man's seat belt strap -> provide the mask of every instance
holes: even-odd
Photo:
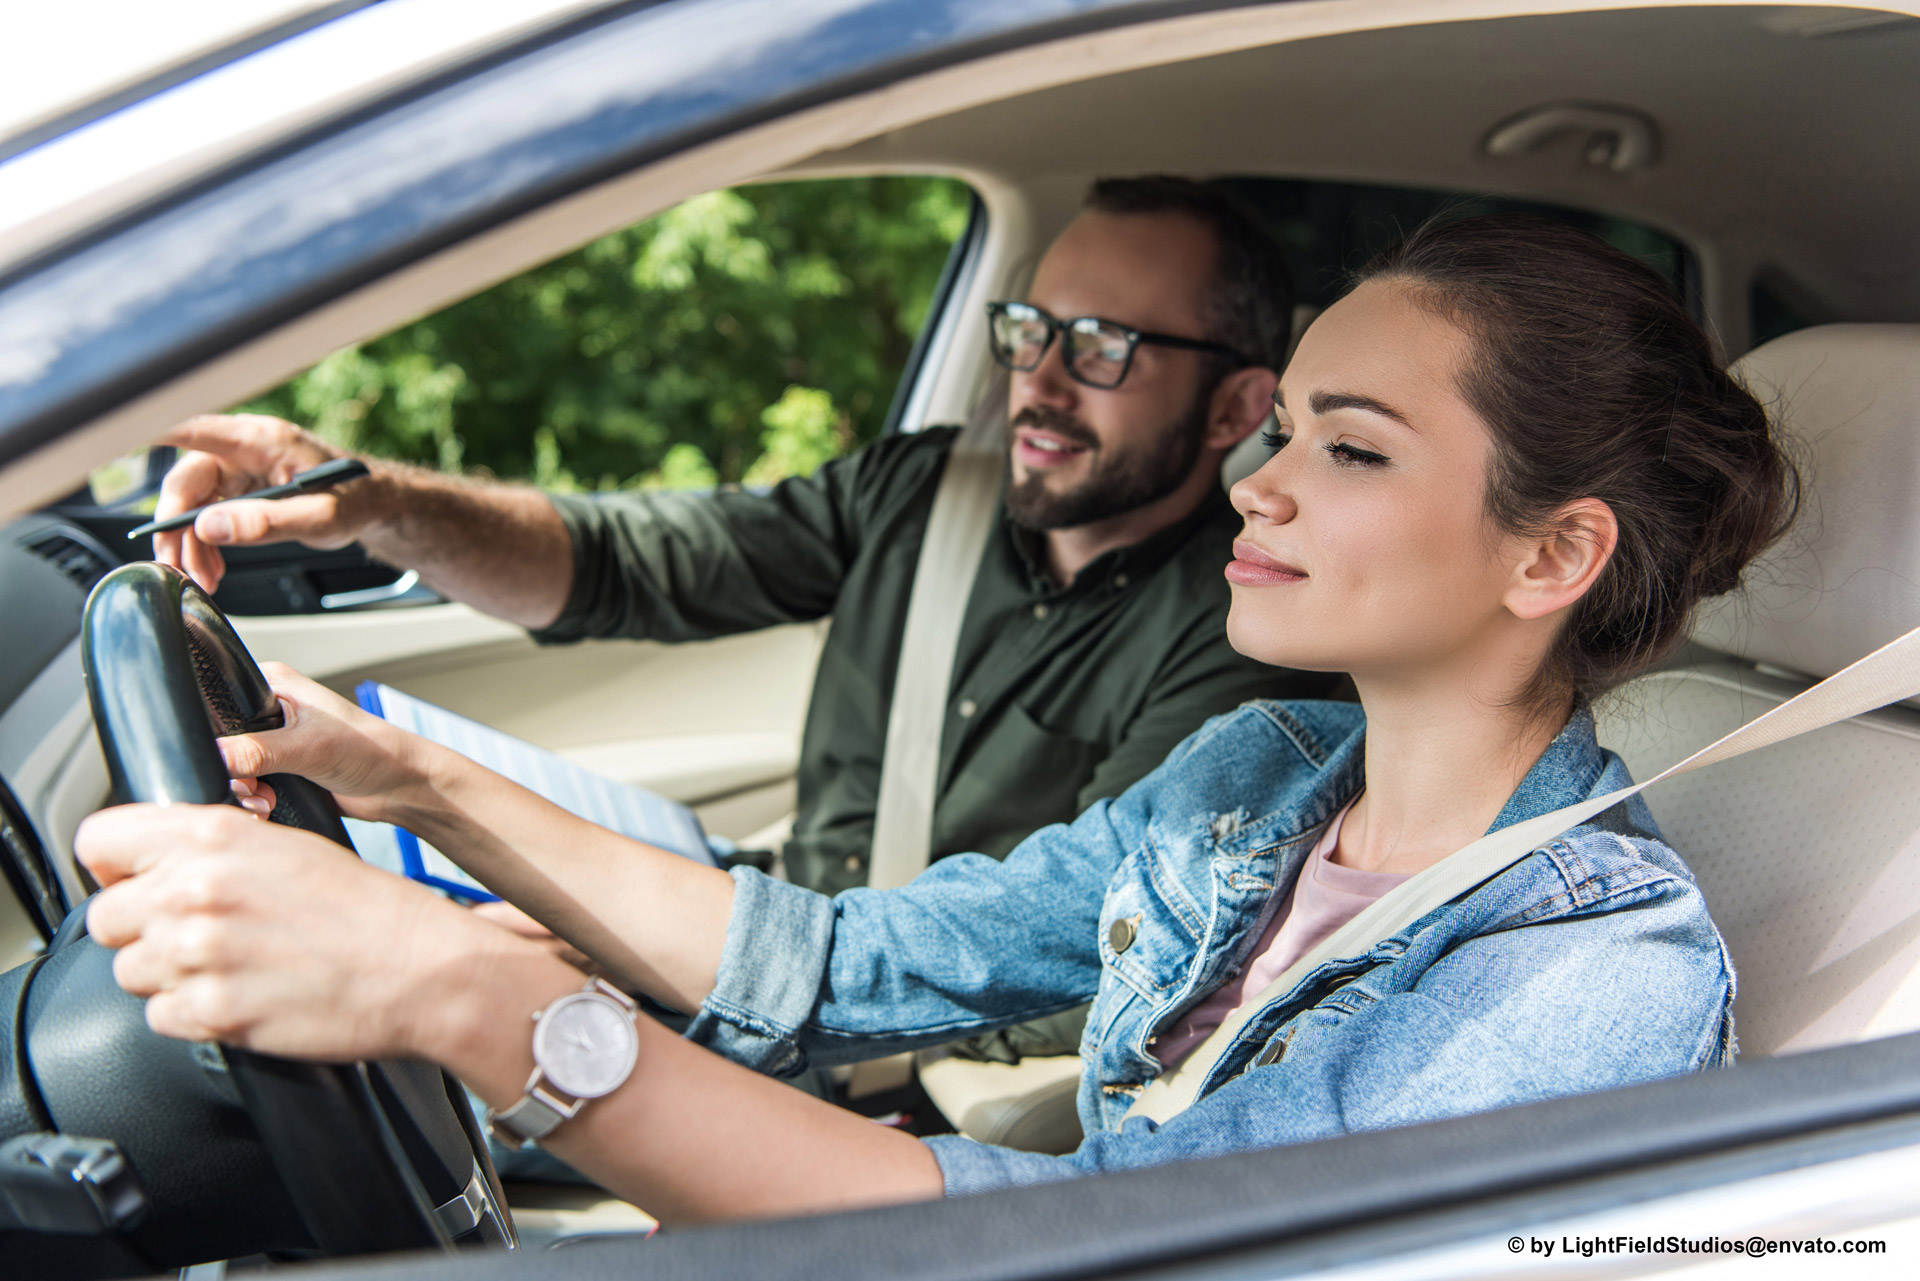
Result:
[[[1483,837],[1399,884],[1314,948],[1243,1005],[1172,1070],[1149,1084],[1127,1114],[1163,1122],[1192,1105],[1247,1023],[1274,1002],[1290,994],[1309,973],[1330,959],[1363,956],[1379,944],[1550,843],[1553,839],[1644,790],[1667,779],[1774,744],[1920,694],[1920,630],[1914,629],[1648,780],[1505,828]]]
[[[1004,381],[998,380],[954,442],[937,489],[912,584],[884,746],[868,883],[879,890],[905,885],[928,866],[940,754],[955,657],[965,609],[998,508],[1006,454],[1006,398]]]

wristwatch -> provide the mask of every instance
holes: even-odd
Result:
[[[563,1122],[576,1116],[588,1100],[609,1094],[626,1081],[638,1059],[637,1002],[603,980],[594,977],[581,990],[558,999],[534,1014],[533,1055],[536,1066],[519,1100],[509,1108],[489,1115],[490,1128],[504,1143],[516,1147],[545,1137]]]

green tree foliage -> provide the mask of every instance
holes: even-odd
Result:
[[[760,485],[802,473],[876,435],[950,246],[964,228],[970,199],[963,184],[942,178],[874,177],[770,184],[708,193],[376,340],[340,351],[244,408],[291,418],[346,447],[435,467],[526,479],[560,491],[637,486],[687,488],[737,481]]]

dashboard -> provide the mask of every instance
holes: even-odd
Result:
[[[85,531],[53,516],[34,516],[0,527],[0,712],[0,772],[19,808],[7,821],[16,839],[8,840],[6,877],[13,892],[0,907],[0,972],[30,958],[41,946],[43,927],[27,904],[36,898],[77,903],[87,890],[71,857],[72,835],[80,820],[107,799],[107,773],[92,734],[80,669],[79,634],[82,608],[92,584],[114,564],[109,554]],[[50,856],[51,868],[37,867],[27,853],[36,838]],[[58,890],[43,884],[51,876]]]

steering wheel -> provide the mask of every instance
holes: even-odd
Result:
[[[25,810],[4,778],[0,778],[0,870],[43,942],[49,940],[68,911],[65,894],[45,850]]]
[[[449,1247],[457,1240],[515,1244],[511,1221],[480,1130],[457,1083],[431,1065],[399,1061],[328,1064],[297,1062],[222,1046],[224,1063],[249,1119],[315,1245],[329,1255]],[[220,610],[185,574],[157,563],[135,563],[113,570],[93,590],[82,621],[82,658],[88,696],[117,801],[236,804],[215,737],[278,727],[279,704],[248,651]],[[277,797],[271,820],[315,832],[353,849],[330,794],[308,780],[279,774],[269,778]],[[111,954],[84,937],[71,919],[55,942],[60,949],[89,948],[100,956],[67,968],[111,978]],[[158,1041],[141,1019],[120,1036]]]

